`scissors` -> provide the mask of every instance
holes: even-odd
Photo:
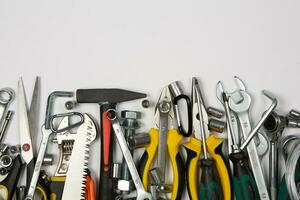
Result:
[[[144,187],[149,189],[150,185],[149,176],[154,160],[157,154],[157,168],[161,177],[161,185],[166,185],[165,181],[165,177],[166,157],[168,152],[169,157],[171,161],[173,172],[173,183],[171,193],[171,200],[181,199],[182,194],[184,186],[185,178],[184,171],[184,162],[180,154],[180,144],[184,136],[178,131],[178,127],[173,125],[176,121],[174,118],[174,110],[170,91],[168,87],[165,87],[162,91],[155,110],[154,123],[153,128],[150,129],[149,133],[151,141],[149,145],[148,144],[139,164],[139,170],[142,180]]]
[[[38,124],[39,102],[40,90],[39,77],[36,77],[34,89],[30,106],[30,110],[28,112],[26,98],[24,86],[22,78],[19,79],[18,86],[17,97],[18,103],[17,107],[18,119],[18,125],[20,138],[21,152],[21,157],[25,163],[26,169],[26,188],[25,190],[27,193],[34,170],[36,153],[32,145],[32,136],[36,136]],[[41,195],[44,200],[47,200],[48,198],[47,190],[40,185],[37,188],[37,192]]]
[[[198,174],[199,169],[198,167],[198,163],[202,156],[203,152],[202,148],[207,148],[207,151],[210,157],[214,160],[217,173],[218,173],[222,190],[219,192],[224,196],[220,199],[231,200],[231,192],[229,175],[224,161],[221,155],[217,153],[217,149],[222,143],[225,139],[216,137],[213,132],[210,132],[208,126],[208,116],[201,98],[199,97],[200,91],[197,79],[193,77],[192,94],[192,108],[193,130],[193,135],[187,143],[183,144],[187,152],[187,159],[186,163],[187,175],[186,173],[187,180],[187,184],[188,192],[190,199],[196,200],[205,198],[201,195],[202,191],[204,194],[204,188],[199,187],[198,180],[199,175]],[[202,145],[202,137],[206,137],[206,146]],[[211,191],[205,191],[209,193],[213,191]],[[196,89],[198,91],[196,94]],[[213,188],[208,188],[209,190]],[[202,120],[202,123],[199,122]]]

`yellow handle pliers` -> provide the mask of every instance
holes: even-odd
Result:
[[[145,188],[149,189],[150,183],[149,177],[150,171],[153,166],[154,159],[158,156],[157,168],[159,169],[163,179],[165,175],[164,170],[165,164],[164,162],[161,169],[159,164],[160,156],[164,156],[168,153],[171,163],[173,171],[173,178],[171,196],[171,200],[181,200],[185,181],[185,175],[184,162],[182,157],[180,153],[180,147],[183,137],[177,129],[172,126],[174,118],[173,106],[172,104],[170,91],[169,91],[168,87],[165,87],[161,94],[156,108],[154,120],[154,126],[150,129],[149,133],[151,142],[147,147],[140,161],[139,166],[139,172],[142,178],[142,181]],[[161,184],[165,184],[164,180]]]
[[[187,172],[186,176],[187,178],[187,182],[188,192],[190,199],[195,200],[199,200],[199,186],[198,181],[199,161],[203,152],[202,149],[202,145],[200,131],[202,131],[199,121],[199,111],[197,108],[197,103],[201,101],[196,101],[196,96],[194,91],[195,87],[199,87],[197,81],[193,80],[192,99],[192,107],[193,118],[192,116],[193,124],[193,135],[187,143],[183,144],[186,150],[187,154],[186,168]],[[207,150],[211,158],[214,160],[217,172],[218,173],[222,190],[222,195],[224,200],[231,200],[231,191],[229,174],[224,161],[222,157],[218,152],[218,148],[222,143],[224,139],[216,137],[214,133],[210,133],[208,129],[208,119],[207,114],[205,110],[203,102],[200,102],[204,112],[202,112],[204,128],[205,132]]]

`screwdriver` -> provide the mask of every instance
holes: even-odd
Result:
[[[206,131],[204,121],[203,122],[204,116],[203,118],[204,107],[202,103],[200,103],[200,94],[199,89],[200,88],[196,87],[196,91],[198,112],[199,114],[199,118],[200,126],[202,130],[201,132],[202,142],[203,154],[203,158],[200,159],[200,166],[201,170],[200,179],[199,189],[200,187],[199,199],[204,200],[204,199],[213,200],[219,200],[223,199],[223,196],[222,191],[220,185],[220,181],[215,164],[215,160],[209,157],[208,158],[206,139],[205,133]]]
[[[232,179],[233,187],[233,191],[237,200],[258,200],[260,199],[259,194],[252,171],[251,170],[248,163],[248,157],[246,153],[239,148],[237,141],[233,134],[232,135],[233,131],[232,126],[230,118],[230,112],[229,108],[228,99],[225,93],[223,91],[222,95],[224,103],[226,116],[228,120],[229,130],[229,134],[231,134],[232,142],[233,153],[230,154],[229,157],[233,164],[233,170]]]

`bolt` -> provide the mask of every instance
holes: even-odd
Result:
[[[139,128],[138,118],[139,120],[141,117],[141,113],[136,111],[133,111],[125,110],[121,112],[122,124],[125,130],[124,132],[127,143],[129,139],[129,138],[135,135],[135,130]],[[124,159],[125,158],[123,158],[121,170],[121,180],[130,181],[131,179],[130,173],[128,169],[128,167]],[[133,155],[133,149],[131,149],[131,155]]]

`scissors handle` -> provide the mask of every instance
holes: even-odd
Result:
[[[11,200],[13,197],[19,178],[22,167],[22,162],[19,154],[14,160],[13,163],[13,165],[10,172],[7,176],[0,184],[0,189],[4,190],[5,191],[5,195],[4,200]]]

